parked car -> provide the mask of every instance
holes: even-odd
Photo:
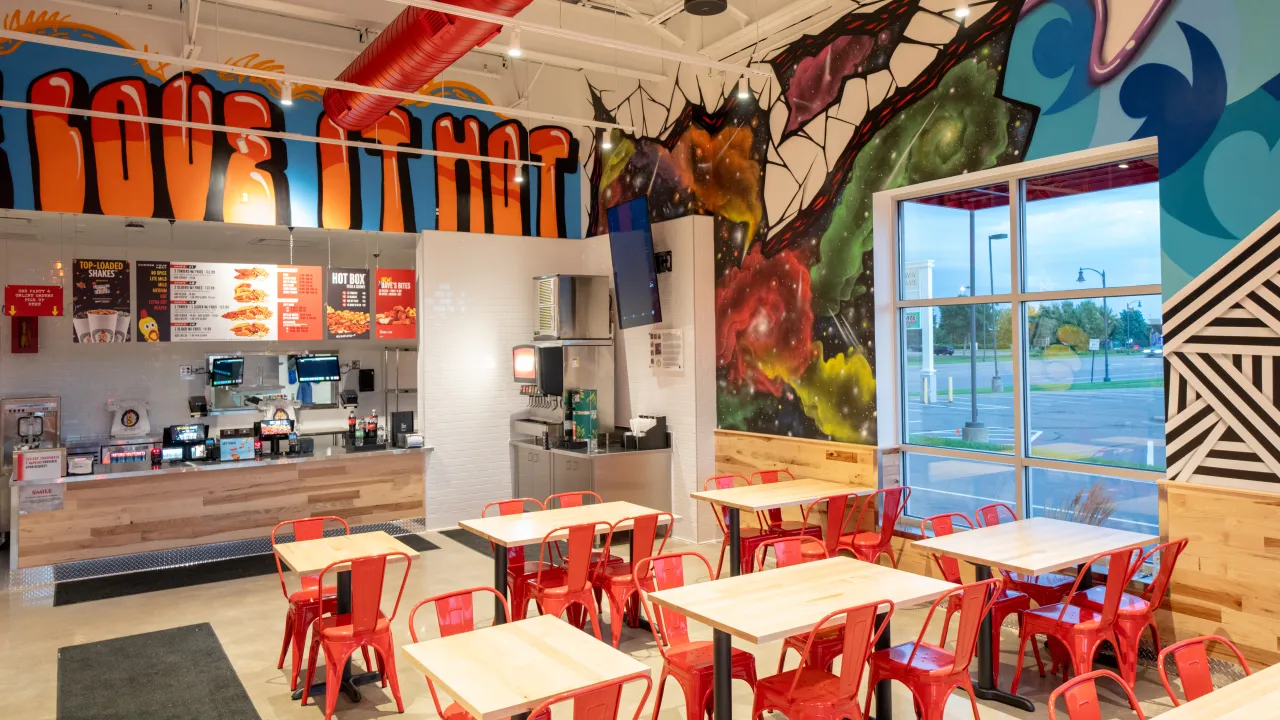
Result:
[[[1146,348],[1142,351],[1144,356],[1158,358],[1163,356],[1163,346],[1154,346]]]
[[[955,354],[954,347],[949,345],[935,345],[934,350],[934,355],[946,355],[951,356]]]

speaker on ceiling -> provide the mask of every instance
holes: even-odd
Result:
[[[712,16],[725,12],[727,8],[727,0],[684,0],[684,8],[687,13],[698,16]]]

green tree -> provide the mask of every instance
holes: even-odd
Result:
[[[1147,320],[1141,311],[1136,308],[1126,308],[1120,314],[1116,322],[1116,329],[1112,336],[1114,341],[1118,344],[1135,344],[1141,347],[1148,347],[1150,343],[1150,330]]]
[[[990,341],[989,337],[985,340],[989,313],[986,306],[948,305],[935,308],[935,343],[949,345],[959,348],[970,346],[971,318],[971,309],[976,307],[977,335],[977,346],[981,347]]]

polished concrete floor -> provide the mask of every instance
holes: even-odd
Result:
[[[287,670],[276,669],[286,604],[277,577],[271,575],[52,608],[50,591],[10,590],[0,597],[0,717],[28,719],[56,718],[58,648],[202,622],[210,623],[262,718],[316,720],[324,715],[314,702],[306,708],[289,699]],[[454,589],[489,584],[492,577],[492,560],[435,532],[424,535],[441,548],[422,554],[410,573],[401,611],[394,624],[397,645],[408,643],[407,610],[420,598]],[[1031,659],[1022,692],[1038,704],[1035,714],[1023,713],[998,704],[981,703],[982,719],[1047,718],[1043,705],[1055,681],[1037,678]],[[437,717],[424,679],[402,658],[399,671],[406,718]],[[336,717],[353,720],[396,716],[394,701],[387,692],[374,685],[364,687],[365,701],[356,706],[340,698]],[[622,649],[655,669],[655,680],[662,661],[649,632],[624,629]],[[1142,668],[1137,690],[1148,715],[1157,715],[1171,707],[1152,668]],[[925,607],[899,611],[891,628],[895,643],[915,639],[925,615]],[[760,675],[768,675],[776,666],[780,644],[753,646],[735,640],[735,645],[756,654]],[[1006,688],[1012,677],[1017,641],[1014,631],[1004,630],[1001,685]],[[685,718],[680,692],[670,685],[658,717],[668,720]],[[734,683],[734,716],[746,719],[751,707],[751,693],[745,684]],[[902,686],[894,686],[895,719],[914,718],[909,696]],[[947,707],[947,719],[973,717],[967,698],[956,692]],[[1104,718],[1132,718],[1111,695],[1104,694]],[[624,715],[627,719],[638,697],[624,697]],[[704,545],[697,548],[714,561],[717,545]],[[694,634],[710,639],[710,630],[694,624]],[[652,717],[652,695],[640,717]],[[673,541],[667,549],[687,549],[686,545]],[[121,690],[145,694],[146,686]],[[928,636],[936,641],[937,627]]]

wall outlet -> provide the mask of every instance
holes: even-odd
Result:
[[[189,380],[195,378],[195,366],[189,365],[180,365],[179,370],[181,380],[182,379]]]

